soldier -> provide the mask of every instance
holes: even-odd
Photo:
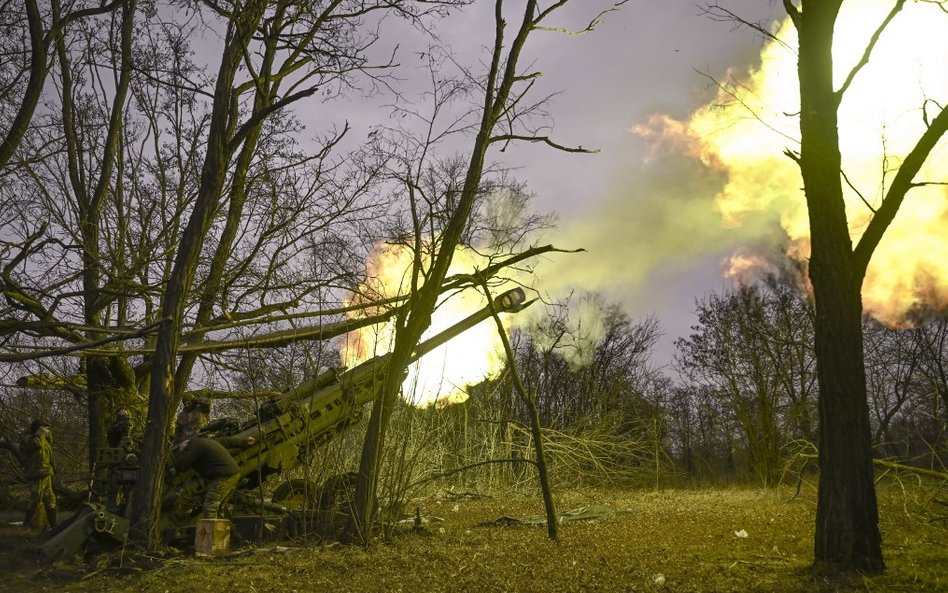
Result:
[[[125,440],[129,438],[131,431],[131,419],[129,410],[125,408],[121,408],[115,412],[113,420],[107,429],[107,443],[109,447],[114,448],[124,445]]]
[[[223,444],[213,439],[202,437],[195,437],[182,442],[177,446],[173,469],[179,472],[192,467],[207,482],[201,510],[204,518],[218,518],[221,506],[230,498],[240,479],[239,468],[233,458]],[[243,447],[249,447],[255,443],[253,436],[233,441],[227,443]]]
[[[209,399],[205,397],[190,397],[184,401],[182,408],[176,419],[176,427],[173,442],[176,447],[185,441],[197,435],[203,427],[207,425],[209,421],[211,404]]]
[[[35,419],[30,426],[30,431],[21,444],[20,449],[23,459],[25,475],[30,487],[30,502],[24,521],[25,527],[30,525],[40,504],[44,505],[50,528],[55,528],[57,524],[57,503],[53,487],[53,475],[52,456],[53,442],[49,424],[45,420]]]

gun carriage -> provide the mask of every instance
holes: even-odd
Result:
[[[240,470],[240,481],[232,501],[231,519],[236,537],[248,540],[299,534],[320,523],[332,523],[339,515],[339,493],[351,485],[354,474],[332,477],[317,491],[303,482],[291,480],[276,488],[269,500],[260,497],[262,483],[275,474],[281,475],[307,462],[311,451],[361,419],[364,406],[374,399],[390,366],[390,354],[382,354],[349,369],[331,369],[319,374],[261,406],[259,416],[242,423],[230,420],[211,422],[203,431],[210,437],[255,438],[252,446],[231,452]],[[124,502],[136,483],[139,467],[139,448],[132,438],[126,438],[122,446],[98,449],[90,499],[53,532],[42,547],[44,555],[51,560],[70,557],[92,542],[107,548],[127,540],[129,525]],[[204,484],[193,468],[171,476],[166,480],[159,527],[164,544],[193,541]],[[419,344],[411,357],[414,361],[490,317],[493,308],[489,305]],[[493,309],[499,312],[517,312],[529,305],[522,289],[516,288],[494,298]],[[292,504],[302,498],[312,504]]]

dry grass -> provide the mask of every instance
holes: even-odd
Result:
[[[421,502],[422,512],[444,518],[444,523],[432,522],[423,533],[405,533],[368,550],[300,542],[238,550],[226,557],[200,558],[181,556],[148,561],[128,555],[122,568],[110,567],[95,573],[80,565],[60,564],[49,568],[23,551],[23,535],[6,528],[0,535],[7,572],[0,590],[19,591],[196,593],[201,592],[294,592],[325,591],[334,593],[419,592],[670,592],[721,592],[904,591],[941,593],[948,590],[948,525],[932,520],[895,485],[879,489],[887,572],[879,576],[839,579],[810,571],[814,509],[812,490],[787,503],[788,493],[738,489],[689,491],[570,491],[556,496],[561,512],[584,505],[607,505],[620,512],[608,519],[563,524],[559,544],[546,540],[544,527],[485,527],[478,524],[506,515],[520,517],[543,512],[539,497],[506,493],[479,500],[429,499]],[[734,534],[745,529],[746,539]]]

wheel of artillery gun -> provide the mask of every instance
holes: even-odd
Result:
[[[279,485],[273,492],[271,499],[274,503],[279,503],[288,507],[316,509],[319,499],[319,490],[314,482],[300,478],[293,478]]]
[[[358,476],[357,472],[349,472],[342,474],[332,475],[326,481],[320,491],[319,502],[319,510],[345,513],[349,513],[354,499],[354,495]]]
[[[356,472],[350,472],[331,476],[323,483],[322,487],[317,487],[314,482],[300,478],[291,479],[278,486],[272,495],[271,500],[289,507],[298,508],[308,508],[314,510],[342,512],[348,512],[353,498],[357,476]]]

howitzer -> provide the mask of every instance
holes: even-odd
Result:
[[[404,369],[390,369],[390,354],[383,354],[349,369],[330,369],[262,405],[257,416],[243,423],[229,421],[212,423],[204,429],[208,436],[243,442],[253,436],[254,445],[231,452],[242,476],[234,500],[233,525],[240,536],[251,539],[255,530],[259,536],[264,527],[294,533],[320,519],[319,515],[280,504],[297,492],[293,481],[276,489],[271,501],[261,500],[258,486],[271,475],[291,470],[307,460],[309,452],[339,432],[359,421],[364,405],[374,400],[388,372],[404,373]],[[129,438],[121,447],[98,449],[93,491],[97,500],[83,503],[78,511],[54,531],[42,547],[48,559],[71,557],[86,543],[94,541],[108,546],[123,542],[127,536],[129,524],[122,507],[136,480],[139,462],[137,446]],[[164,543],[192,540],[205,484],[195,471],[191,469],[168,477],[166,481],[159,527]],[[412,362],[492,316],[492,312],[517,312],[529,305],[521,288],[515,288],[496,297],[494,302],[418,345],[411,358]],[[329,486],[340,483],[331,479]]]

